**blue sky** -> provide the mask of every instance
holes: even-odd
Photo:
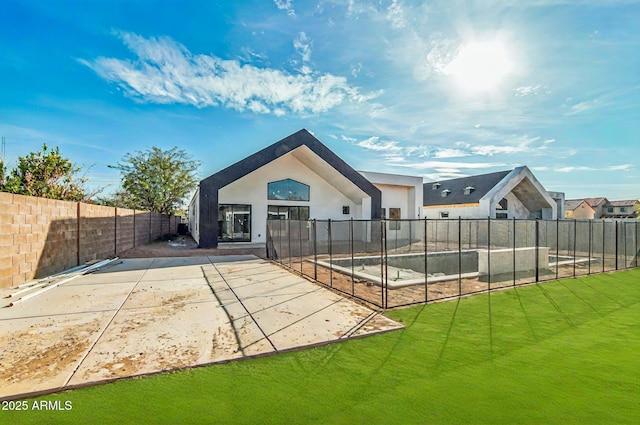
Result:
[[[18,157],[40,148],[43,142],[59,146],[63,154],[89,169],[90,187],[110,185],[107,192],[118,186],[118,171],[107,168],[128,153],[154,146],[164,148],[179,147],[203,162],[198,175],[205,177],[302,128],[307,128],[353,167],[362,170],[424,176],[427,181],[493,172],[526,164],[548,190],[564,191],[568,198],[605,196],[610,199],[640,199],[640,0],[587,0],[367,1],[361,0],[161,1],[83,0],[29,1],[3,0],[0,9],[0,135],[6,138],[6,162],[13,167]]]

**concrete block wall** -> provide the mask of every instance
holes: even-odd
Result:
[[[135,246],[148,243],[167,233],[177,233],[177,224],[180,218],[154,213],[33,197],[0,192],[0,287],[8,287],[20,285],[26,281],[43,277],[83,264],[88,261],[109,258]]]
[[[134,236],[137,229],[135,228],[137,224],[135,214],[135,210],[127,209],[117,208],[116,215],[117,213],[116,224],[116,254],[125,251],[134,247]]]
[[[116,232],[115,208],[80,203],[79,208],[80,232],[79,236],[80,252],[80,264],[95,260],[107,258],[116,254],[115,244]]]

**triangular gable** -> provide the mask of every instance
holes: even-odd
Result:
[[[303,129],[204,179],[200,183],[199,194],[200,248],[217,247],[218,223],[218,193],[220,189],[279,158],[292,152],[301,147],[305,147],[370,197],[371,219],[379,219],[381,215],[381,191],[340,158],[305,129]]]
[[[201,184],[212,185],[219,189],[237,180],[301,146],[305,146],[372,198],[372,208],[375,200],[381,198],[380,190],[345,162],[304,128],[303,129],[273,144],[202,180]]]

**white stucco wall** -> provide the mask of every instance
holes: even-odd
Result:
[[[199,188],[198,188],[192,198],[187,211],[188,215],[188,223],[189,231],[194,240],[199,243]]]
[[[422,193],[423,178],[419,177],[381,173],[374,172],[360,171],[362,175],[381,191],[382,196],[381,203],[381,207],[386,209],[387,219],[389,216],[389,208],[401,208],[401,219],[414,219],[422,217],[423,191]]]
[[[460,217],[464,219],[477,218],[484,218],[488,217],[488,206],[484,205],[480,204],[473,206],[460,206],[450,205],[442,206],[424,207],[423,210],[424,217],[428,219],[440,219],[441,212],[449,212],[449,219],[456,219]]]
[[[251,217],[251,242],[265,242],[267,211],[268,205],[285,205],[308,206],[310,211],[310,218],[345,220],[352,218],[357,219],[365,218],[364,213],[370,213],[370,198],[351,199],[324,179],[291,155],[285,155],[235,181],[219,190],[219,204],[252,204]],[[291,179],[310,186],[310,201],[293,201],[267,200],[267,183],[285,179]],[[342,214],[342,206],[350,206],[350,214]],[[362,191],[362,197],[367,196]]]

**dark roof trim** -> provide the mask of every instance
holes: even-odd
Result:
[[[234,164],[204,179],[201,183],[212,184],[221,188],[237,180],[301,146],[306,146],[345,177],[366,193],[373,198],[381,196],[379,189],[345,162],[306,130],[303,129],[257,152]]]
[[[448,180],[423,183],[423,206],[429,206],[448,205],[477,203],[492,189],[504,179],[513,170],[509,170]],[[442,194],[446,190],[450,192],[443,198]]]
[[[381,214],[381,191],[368,180],[345,162],[306,130],[303,129],[204,179],[200,183],[200,248],[217,247],[218,223],[218,191],[229,184],[300,147],[305,146],[368,195],[371,199],[371,219],[379,219]]]

